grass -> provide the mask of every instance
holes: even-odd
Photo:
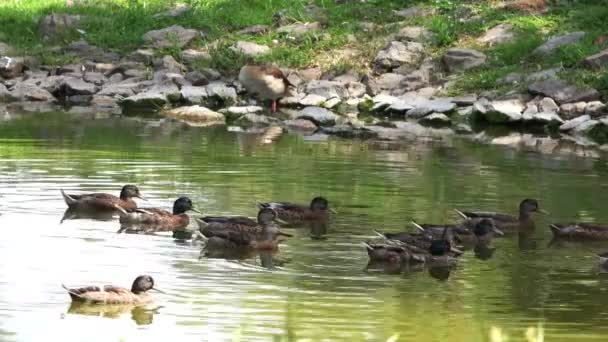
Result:
[[[84,38],[90,43],[103,48],[126,54],[142,46],[142,35],[147,31],[177,24],[205,32],[205,37],[195,42],[193,47],[208,50],[212,57],[211,61],[202,61],[198,67],[211,67],[225,73],[234,73],[245,62],[245,58],[228,48],[238,40],[246,40],[273,47],[270,54],[255,58],[261,62],[270,62],[293,68],[320,66],[325,72],[338,73],[353,69],[359,72],[370,72],[372,58],[384,45],[388,36],[406,25],[417,25],[426,27],[437,35],[437,44],[428,47],[428,54],[437,58],[450,47],[469,47],[481,50],[488,55],[488,64],[478,69],[469,71],[456,78],[452,93],[495,89],[497,79],[512,71],[524,72],[561,65],[569,69],[570,76],[583,84],[599,86],[605,92],[606,77],[581,68],[580,61],[585,57],[608,47],[594,45],[593,40],[600,35],[608,33],[608,8],[603,0],[590,0],[546,7],[550,1],[532,0],[507,1],[508,6],[502,6],[500,1],[467,1],[445,0],[412,1],[402,0],[373,0],[341,4],[328,0],[180,0],[74,0],[74,5],[67,8],[65,0],[0,0],[0,40],[11,45],[24,54],[38,57],[42,64],[62,64],[72,62],[76,57],[57,52],[49,52],[49,46],[63,46],[76,39]],[[325,10],[325,15],[320,19],[328,24],[324,30],[294,40],[273,30],[260,36],[246,36],[238,34],[238,30],[254,24],[273,25],[273,14],[284,9],[284,16],[294,21],[305,22],[314,20],[315,13],[306,12],[310,2]],[[85,33],[69,30],[53,41],[44,41],[38,33],[37,22],[43,16],[54,12],[82,15],[83,19],[80,27]],[[588,33],[585,39],[578,44],[562,48],[548,58],[536,58],[530,53],[550,36],[582,29]],[[474,40],[488,29],[500,23],[511,23],[518,37],[512,42],[490,47],[479,46]],[[416,17],[404,20],[394,15],[394,11],[414,4],[434,9],[434,15]],[[171,8],[178,2],[188,3],[193,9],[178,18],[152,18],[156,14]],[[176,46],[155,51],[159,55],[170,55],[179,60],[181,50]],[[342,53],[345,49],[357,52],[347,56]],[[365,22],[374,23],[374,28],[366,27]]]

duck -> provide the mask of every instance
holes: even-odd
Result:
[[[179,197],[174,203],[172,212],[159,208],[137,208],[129,211],[125,210],[120,212],[119,222],[124,225],[138,225],[146,228],[150,228],[156,231],[173,231],[185,228],[190,222],[189,216],[185,213],[191,211],[199,213],[201,212],[194,208],[192,201],[187,197]]]
[[[460,216],[466,220],[487,219],[492,219],[496,227],[504,233],[516,232],[520,230],[529,230],[534,229],[535,225],[532,219],[532,213],[536,212],[547,215],[548,213],[540,208],[538,200],[528,198],[521,201],[519,207],[519,216],[517,217],[506,214],[494,212],[472,211],[462,211],[457,209],[455,210]]]
[[[398,240],[385,239],[385,240],[377,240],[364,243],[368,253],[371,262],[405,263],[403,262],[416,263],[422,263],[435,266],[440,265],[453,264],[458,256],[462,255],[462,252],[454,248],[449,240],[443,239],[433,239],[426,249],[421,248],[417,246],[402,242]]]
[[[153,290],[160,291],[154,288],[154,281],[152,277],[148,275],[139,275],[134,281],[130,290],[126,288],[112,285],[96,286],[90,286],[78,288],[69,288],[64,285],[61,286],[67,291],[71,298],[72,302],[77,302],[91,304],[133,304],[138,305],[150,303],[154,300],[147,291]]]
[[[289,91],[289,87],[294,87],[279,68],[275,66],[246,64],[240,70],[238,79],[243,86],[249,93],[256,94],[262,100],[270,99],[272,103],[271,109],[274,114],[277,110],[277,100],[285,96]]]
[[[480,243],[489,244],[491,240],[495,235],[501,236],[505,234],[496,227],[493,220],[485,218],[484,219],[468,220],[460,224],[437,225],[429,224],[417,224],[416,222],[412,222],[417,228],[436,237],[446,228],[453,232],[455,241],[466,246],[474,246]]]
[[[273,209],[267,208],[263,208],[259,210],[257,217],[257,224],[253,226],[248,224],[246,220],[242,223],[237,220],[215,221],[210,222],[200,228],[200,232],[204,237],[208,238],[206,249],[224,249],[247,248],[262,250],[275,250],[282,237],[291,237],[292,235],[281,231],[274,221],[277,219],[277,214]],[[198,223],[202,224],[203,220]]]
[[[608,225],[585,223],[568,223],[566,224],[554,223],[550,224],[550,228],[555,238],[562,238],[576,240],[595,240],[599,241],[604,240],[608,240]]]
[[[307,221],[323,221],[328,219],[330,212],[335,214],[337,212],[329,207],[329,203],[327,199],[319,196],[312,199],[309,205],[304,205],[285,202],[275,202],[259,203],[258,208],[271,208],[277,213],[278,218],[291,224],[295,224]]]
[[[137,203],[132,199],[135,198],[145,199],[141,196],[139,189],[134,185],[126,185],[122,187],[119,197],[106,193],[72,194],[66,194],[63,189],[60,190],[65,202],[69,209],[80,211],[112,211],[131,210],[137,209]]]

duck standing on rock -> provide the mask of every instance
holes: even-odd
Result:
[[[152,277],[147,275],[141,275],[136,278],[132,285],[131,289],[124,288],[112,285],[96,286],[90,286],[79,288],[67,288],[64,284],[62,288],[66,289],[73,302],[78,302],[90,304],[133,304],[137,305],[150,303],[154,299],[146,292],[152,290],[161,291],[154,289],[154,281]]]
[[[63,197],[70,210],[79,211],[112,211],[131,210],[137,208],[137,204],[132,198],[138,198],[143,199],[137,186],[133,185],[124,185],[121,191],[119,197],[105,193],[94,193],[77,195],[75,194],[66,194],[62,189],[61,192]]]
[[[277,109],[277,100],[285,96],[289,92],[289,87],[294,87],[279,68],[274,66],[261,66],[248,64],[241,68],[239,74],[239,81],[249,93],[256,94],[262,100],[270,99],[272,102],[272,112],[275,113]]]

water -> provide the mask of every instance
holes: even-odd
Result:
[[[257,136],[216,129],[195,128],[154,120],[76,116],[65,114],[23,114],[0,122],[0,301],[0,341],[113,341],[156,340],[179,337],[180,341],[383,341],[488,341],[490,334],[510,336],[510,341],[525,341],[525,331],[542,330],[547,341],[597,341],[606,340],[608,317],[604,306],[608,279],[597,271],[592,252],[608,250],[608,245],[550,244],[549,221],[589,220],[607,223],[608,171],[606,160],[525,153],[458,140],[399,145],[284,135],[271,144],[264,144]],[[60,224],[65,208],[58,189],[81,192],[100,191],[115,193],[126,183],[138,184],[150,205],[169,208],[176,196],[187,195],[206,214],[241,214],[255,216],[255,201],[286,200],[306,203],[316,195],[326,196],[339,213],[328,227],[286,229],[295,236],[282,245],[277,255],[262,255],[239,261],[201,258],[198,243],[174,241],[168,234],[148,235],[119,234],[117,221],[69,220]],[[457,220],[451,208],[480,208],[514,212],[522,197],[536,197],[551,217],[536,217],[537,229],[531,237],[495,240],[496,252],[486,261],[467,253],[446,280],[439,280],[425,270],[391,274],[390,270],[366,270],[367,255],[360,242],[374,237],[373,229],[395,231],[408,228],[407,221],[436,222]],[[155,294],[156,304],[143,310],[126,307],[101,308],[88,312],[73,307],[61,284],[112,283],[128,287],[138,274],[151,274],[165,294]]]

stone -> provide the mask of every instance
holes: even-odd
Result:
[[[296,115],[296,119],[307,119],[313,121],[316,125],[323,126],[331,126],[335,124],[338,116],[332,112],[322,107],[311,106],[303,109]]]
[[[387,108],[398,101],[400,99],[394,96],[393,96],[382,94],[381,94],[374,96],[371,101],[372,105],[371,109],[372,111],[376,111],[383,110]],[[413,106],[409,106],[408,110],[412,108],[413,108]]]
[[[575,85],[570,85],[560,80],[547,80],[536,82],[528,86],[528,91],[534,95],[544,95],[553,98],[558,104],[583,101],[591,101],[599,99],[600,95],[598,91],[592,88],[573,86]]]
[[[477,95],[473,94],[467,94],[469,95],[457,96],[459,97],[455,97],[450,101],[452,102],[458,106],[470,106],[474,104],[477,100]]]
[[[219,72],[214,69],[210,68],[202,68],[197,70],[202,73],[209,81],[214,81],[219,80],[222,76]]]
[[[393,73],[385,73],[376,78],[368,76],[364,77],[363,81],[366,86],[366,89],[368,93],[374,96],[383,93],[391,93],[395,90],[401,89],[401,82],[405,81],[405,76],[399,74]]]
[[[559,107],[555,102],[554,100],[548,97],[545,97],[540,101],[538,106],[540,112],[556,113],[559,112]]]
[[[573,132],[574,131],[578,133],[586,133],[588,132],[600,123],[600,121],[592,119],[583,122],[573,128]]]
[[[18,77],[24,72],[25,68],[24,60],[22,58],[10,57],[4,57],[0,58],[0,76],[8,79]]]
[[[493,101],[486,107],[486,111],[483,115],[484,119],[491,123],[507,123],[519,121],[522,119],[522,113],[525,108],[524,103],[520,100],[505,100]]]
[[[428,8],[414,7],[411,7],[393,12],[395,15],[405,19],[410,19],[410,18],[427,16],[433,13],[433,10]]]
[[[193,86],[202,86],[206,85],[210,83],[206,76],[202,73],[198,71],[190,71],[192,72],[188,72],[185,76],[185,79],[189,81]]]
[[[98,72],[88,72],[84,74],[83,79],[86,82],[94,84],[94,85],[101,86],[106,82],[106,78],[102,73]]]
[[[168,18],[174,18],[179,17],[185,14],[190,11],[191,7],[187,4],[181,3],[179,3],[172,9],[164,12],[158,13],[153,16],[153,18],[157,19]]]
[[[266,116],[253,113],[248,113],[243,115],[237,119],[237,123],[244,126],[267,126],[271,124],[270,118]]]
[[[461,107],[456,110],[456,112],[459,116],[463,117],[467,117],[473,114],[473,106],[467,106],[465,107]]]
[[[341,103],[343,101],[339,98],[333,98],[324,102],[323,105],[324,108],[331,109],[335,107]]]
[[[608,49],[607,49],[593,55],[589,56],[584,59],[584,63],[588,66],[592,68],[600,68],[608,66]]]
[[[237,41],[230,49],[235,52],[239,53],[246,56],[253,57],[263,55],[268,53],[272,50],[267,46],[258,44],[251,42],[241,41]]]
[[[363,83],[359,82],[350,82],[346,84],[346,88],[349,96],[351,98],[358,98],[364,96],[366,93],[366,87]]]
[[[266,25],[253,25],[237,31],[237,34],[250,35],[261,35],[269,32],[270,31],[270,27]]]
[[[451,119],[446,115],[442,113],[433,113],[424,117],[419,120],[421,123],[425,123],[433,125],[444,125],[449,124],[451,123]]]
[[[149,71],[145,70],[137,69],[128,69],[121,75],[124,75],[125,78],[147,78],[149,75]]]
[[[404,27],[397,33],[396,38],[401,41],[405,41],[422,42],[420,43],[429,42],[435,42],[437,39],[437,35],[433,32],[423,27],[415,26],[408,26]]]
[[[221,125],[225,124],[225,116],[200,105],[195,105],[193,106],[189,106],[179,107],[167,110],[161,112],[162,115],[183,121],[198,126]]]
[[[231,115],[238,115],[253,114],[261,112],[265,111],[264,110],[264,108],[259,106],[233,106],[220,110],[221,113],[225,113]]]
[[[503,85],[510,85],[517,84],[521,83],[524,79],[524,75],[520,73],[516,72],[512,72],[502,77],[497,80],[497,83]]]
[[[560,113],[564,118],[568,119],[572,119],[584,114],[585,112],[586,107],[587,103],[585,102],[578,102],[576,103],[572,103],[562,104],[560,107]]]
[[[583,115],[576,118],[567,121],[562,124],[559,128],[560,131],[567,131],[571,130],[585,122],[591,120],[591,117],[588,115]]]
[[[227,86],[224,82],[214,82],[209,84],[205,87],[209,97],[217,100],[223,104],[229,106],[235,104],[237,101],[237,96],[236,89],[232,87]]]
[[[74,96],[70,96],[67,98],[67,102],[72,105],[88,105],[92,99],[93,95],[72,95]]]
[[[307,82],[320,79],[322,75],[322,71],[321,68],[317,67],[313,67],[304,69],[298,71],[298,75],[305,81]]]
[[[67,96],[78,95],[93,95],[98,91],[98,87],[91,83],[88,83],[78,78],[67,77],[64,80],[62,93]]]
[[[554,112],[540,112],[536,113],[526,113],[522,114],[522,119],[524,122],[528,122],[544,124],[562,124],[564,121],[560,118],[558,114]]]
[[[437,98],[439,99],[427,100],[418,100],[418,103],[412,103],[415,107],[407,112],[407,118],[420,118],[425,116],[430,113],[436,112],[437,113],[444,113],[453,111],[456,107],[456,104],[452,102],[450,98]]]
[[[209,52],[205,51],[198,50],[192,49],[186,49],[181,52],[181,59],[185,64],[189,64],[189,65],[202,61],[208,61],[212,59],[212,58]]]
[[[174,25],[163,29],[150,31],[144,34],[142,38],[146,44],[153,46],[156,48],[171,48],[175,47],[182,48],[190,44],[195,39],[200,36],[199,31],[192,29],[187,29],[179,25]]]
[[[525,77],[525,81],[529,83],[534,82],[545,80],[556,80],[559,78],[558,74],[563,70],[560,68],[553,68],[544,70],[532,73]]]
[[[127,97],[132,96],[150,87],[153,83],[145,82],[132,82],[128,80],[124,82],[106,84],[97,94],[105,96],[114,96]]]
[[[178,87],[172,83],[167,83],[163,84],[157,84],[145,91],[121,100],[120,104],[125,111],[135,110],[146,111],[156,111],[160,109],[170,102],[177,102],[181,97],[181,93]]]
[[[584,110],[584,113],[587,114],[591,115],[592,117],[597,116],[604,114],[606,114],[607,110],[606,105],[600,101],[593,101],[588,103],[587,103]]]
[[[117,99],[114,98],[109,96],[93,95],[90,101],[90,105],[94,106],[97,108],[110,108],[120,110],[120,108],[118,104]]]
[[[120,73],[117,73],[112,75],[107,79],[107,83],[108,83],[112,84],[121,82],[125,79],[124,75]]]
[[[205,87],[197,86],[185,86],[181,88],[181,95],[183,99],[186,103],[195,104],[200,104],[208,98],[208,94]]]
[[[349,98],[348,92],[343,84],[339,82],[323,80],[314,80],[307,83],[305,88],[305,92],[310,95],[311,94],[318,95],[323,97],[327,99],[337,97],[343,99]]]
[[[155,58],[155,52],[151,49],[137,49],[129,55],[129,59],[146,64],[152,64]]]
[[[321,106],[327,99],[326,97],[314,94],[308,94],[298,102],[303,106]]]
[[[356,72],[352,70],[337,76],[336,76],[330,79],[333,81],[338,82],[343,84],[346,85],[353,82],[359,82],[361,78],[359,74]]]
[[[411,67],[413,70],[417,68],[421,62],[424,56],[424,48],[420,43],[414,42],[407,42],[403,43],[398,41],[392,41],[383,49],[379,51],[374,60],[374,67],[378,70],[390,71],[397,68],[405,65]]]
[[[76,28],[83,18],[78,15],[73,15],[62,13],[52,13],[41,18],[38,24],[38,31],[40,35],[49,39],[55,39],[72,29]]]
[[[466,70],[480,66],[486,63],[486,55],[478,51],[471,49],[455,48],[451,48],[442,56],[442,61],[449,72],[454,72]]]
[[[309,120],[305,119],[296,119],[292,120],[288,120],[284,121],[284,123],[290,130],[303,131],[316,131],[318,127],[315,124],[315,123]]]
[[[493,27],[487,31],[480,37],[476,39],[477,43],[484,45],[492,45],[504,43],[514,40],[515,36],[513,32],[513,25],[508,23],[504,23]]]
[[[161,60],[156,60],[154,63],[155,68],[158,70],[164,70],[173,73],[181,73],[186,71],[187,69],[185,66],[178,62],[173,57],[169,55],[164,55]]]
[[[573,44],[580,42],[585,35],[585,32],[578,31],[559,36],[553,37],[533,51],[533,54],[538,54],[545,55],[550,54],[554,51],[560,47]]]
[[[277,33],[281,34],[285,34],[294,38],[299,38],[305,35],[320,31],[322,25],[318,22],[312,22],[310,23],[296,23],[282,26],[277,29]]]
[[[56,102],[56,99],[51,93],[46,90],[31,84],[18,83],[16,86],[11,89],[10,96],[13,100],[22,101]]]

